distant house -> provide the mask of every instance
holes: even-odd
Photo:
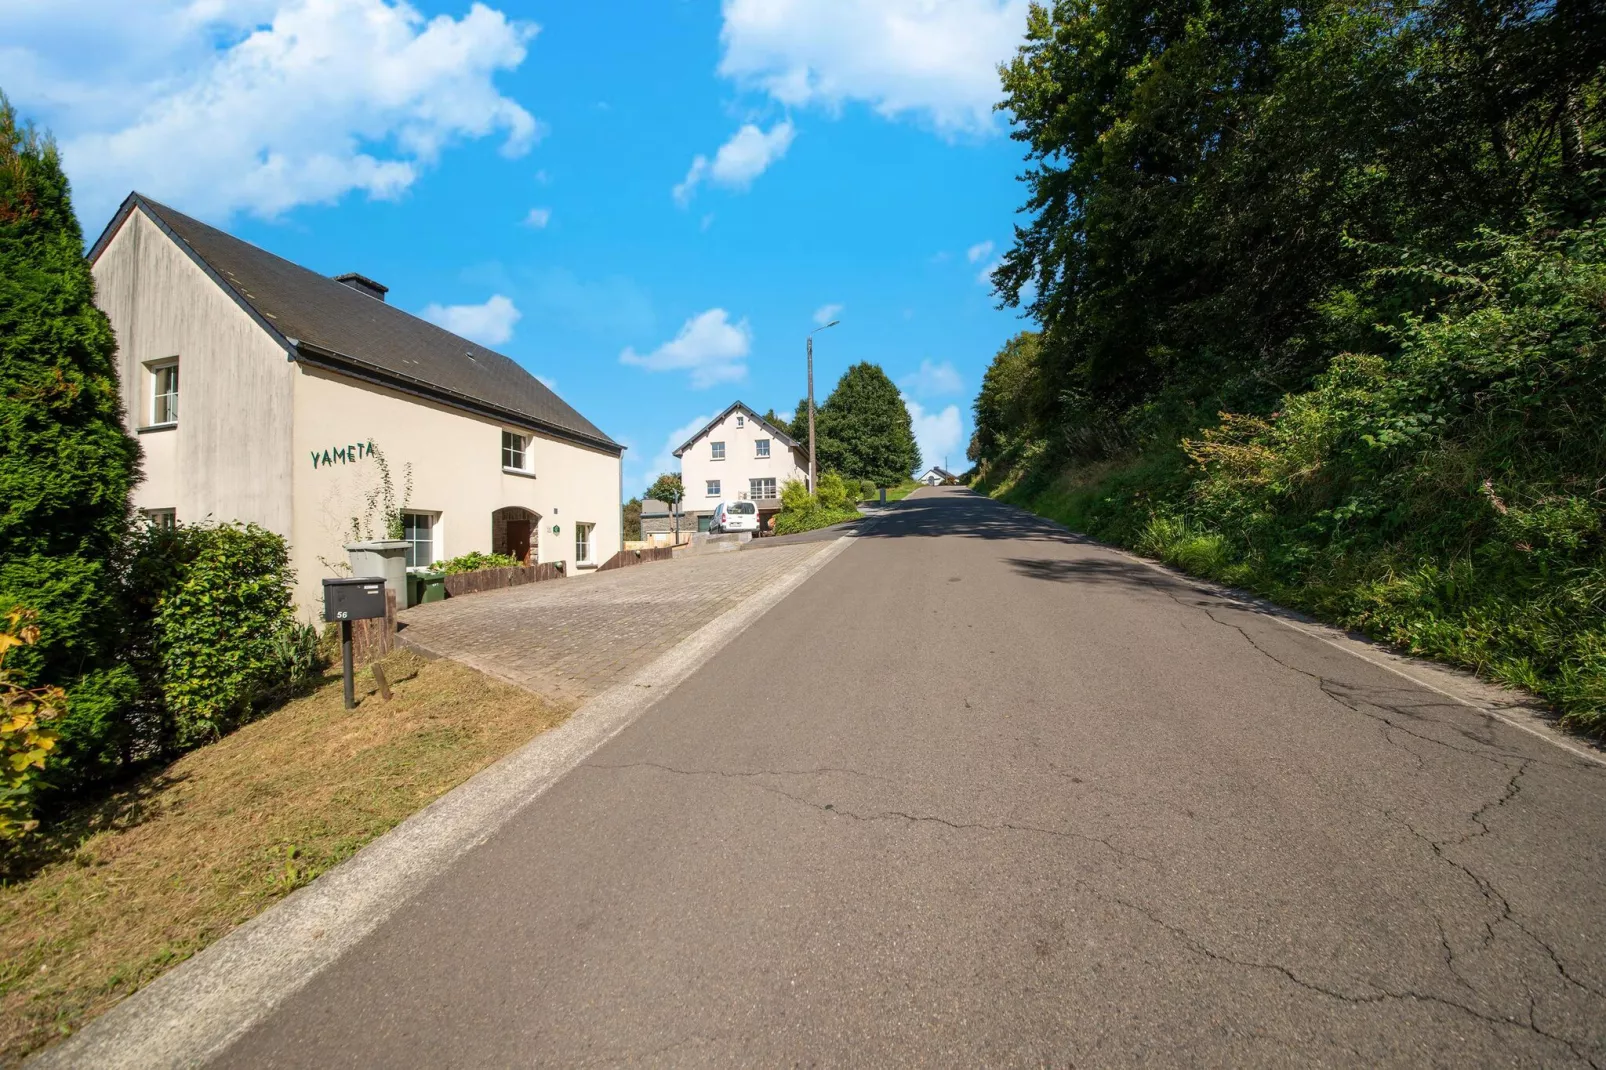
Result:
[[[144,478],[134,491],[135,506],[153,522],[252,521],[287,538],[298,581],[297,602],[309,617],[320,609],[322,577],[329,575],[379,483],[379,460],[386,462],[402,514],[409,567],[478,550],[509,554],[529,562],[566,562],[569,574],[603,563],[621,547],[621,446],[512,360],[386,303],[387,287],[355,273],[332,278],[303,268],[135,193],[127,198],[89,253],[98,299],[116,334],[126,424],[142,441]]]
[[[641,540],[659,547],[674,544],[677,527],[675,514],[680,513],[678,527],[681,542],[688,541],[689,535],[697,530],[695,520],[684,514],[684,503],[673,509],[667,503],[654,499],[644,499],[641,504]]]
[[[689,517],[696,531],[706,531],[714,509],[720,501],[750,500],[757,504],[761,526],[780,510],[780,488],[793,479],[807,484],[808,460],[807,447],[791,438],[785,431],[769,423],[747,405],[737,401],[690,438],[673,454],[681,460],[685,499],[681,506],[686,512],[681,521],[683,530]]]
[[[940,467],[934,466],[922,474],[916,477],[916,481],[929,486],[944,485],[956,485],[959,481],[957,476]]]

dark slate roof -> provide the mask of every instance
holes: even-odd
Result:
[[[618,454],[622,447],[510,358],[456,335],[337,280],[299,266],[133,192],[89,253],[93,262],[136,207],[143,211],[299,361],[337,371]]]
[[[700,430],[694,434],[680,447],[674,451],[673,456],[679,457],[697,441],[730,415],[739,409],[761,426],[766,429],[777,439],[790,448],[803,448],[787,432],[770,423],[748,406],[738,400],[714,418]]]

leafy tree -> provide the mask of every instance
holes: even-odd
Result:
[[[106,317],[93,305],[94,283],[83,253],[83,240],[54,142],[18,122],[14,108],[0,95],[0,615],[20,606],[37,612],[38,642],[15,650],[8,668],[18,686],[51,685],[67,689],[67,714],[57,723],[71,775],[83,777],[118,760],[122,710],[135,689],[133,674],[114,660],[121,627],[116,559],[129,522],[131,488],[138,477],[139,447],[121,424],[114,337]]]
[[[786,429],[792,438],[807,447],[809,431],[808,426],[808,400],[806,396],[799,399],[794,411],[794,416],[789,425],[783,424],[777,425]],[[818,406],[815,413],[818,422]]]
[[[642,505],[640,499],[634,497],[623,505],[622,519],[623,527],[623,538],[627,541],[639,541],[641,537],[641,519]]]
[[[678,539],[680,529],[679,524],[680,512],[679,505],[684,499],[684,487],[682,477],[679,473],[662,473],[646,491],[644,497],[665,502],[674,516],[675,534]]]
[[[818,465],[853,480],[870,480],[880,487],[897,486],[920,464],[920,455],[914,439],[910,417],[896,386],[878,365],[862,362],[849,368],[815,416]]]

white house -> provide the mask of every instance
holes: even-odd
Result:
[[[621,548],[622,448],[512,360],[387,304],[387,288],[360,275],[321,276],[136,194],[130,194],[90,252],[98,299],[117,334],[126,423],[144,447],[144,474],[134,504],[156,523],[250,520],[287,538],[298,578],[297,601],[306,616],[320,611],[321,579],[346,558],[343,551],[387,464],[404,520],[410,567],[476,550],[507,553],[529,562],[565,562],[569,576],[600,564]]]
[[[957,483],[959,478],[941,467],[933,466],[925,472],[916,477],[916,481],[929,486],[933,486]]]
[[[749,500],[757,503],[761,525],[780,509],[779,489],[792,479],[807,483],[808,459],[806,444],[797,443],[783,430],[764,420],[752,409],[738,400],[693,436],[673,454],[681,460],[684,494],[682,526],[695,523],[696,530],[706,531],[715,506],[722,500]]]

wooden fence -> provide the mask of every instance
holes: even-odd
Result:
[[[597,570],[604,571],[672,559],[674,547],[669,546],[620,550]]]
[[[352,622],[353,666],[363,666],[381,658],[393,651],[397,645],[396,632],[396,616],[397,606],[394,592],[386,587],[386,614],[384,618],[363,619]]]
[[[452,597],[561,578],[565,575],[564,570],[559,564],[543,563],[538,565],[487,569],[449,575],[443,578],[447,594]]]

